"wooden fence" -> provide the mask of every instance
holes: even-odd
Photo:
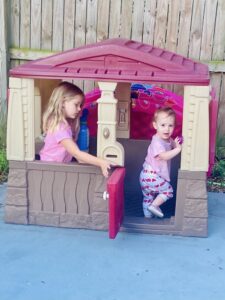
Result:
[[[219,100],[218,131],[220,135],[225,135],[225,63],[224,59],[225,43],[225,0],[7,0],[0,0],[1,17],[0,22],[0,60],[1,97],[1,103],[3,107],[6,95],[4,78],[5,72],[4,62],[8,61],[8,68],[12,67],[25,61],[43,57],[53,52],[57,52],[102,40],[107,38],[120,37],[136,40],[169,50],[190,58],[201,61],[209,65],[211,77],[211,83],[216,89]],[[89,90],[93,87],[93,83],[85,82],[84,89]],[[172,87],[176,92],[180,92],[179,87]],[[8,36],[7,42],[5,36]]]

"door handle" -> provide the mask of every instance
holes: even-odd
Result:
[[[103,200],[105,200],[105,201],[109,199],[109,193],[106,191],[104,191],[103,194]]]

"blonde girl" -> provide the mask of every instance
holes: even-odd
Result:
[[[106,177],[108,177],[108,171],[112,163],[103,159],[91,155],[79,149],[76,143],[80,127],[79,122],[81,110],[84,102],[84,93],[80,88],[69,82],[62,82],[54,89],[51,96],[46,110],[43,117],[43,130],[45,135],[45,142],[44,146],[40,152],[40,158],[42,161],[63,162],[70,162],[73,156],[77,161],[97,166],[101,168],[102,174]]]

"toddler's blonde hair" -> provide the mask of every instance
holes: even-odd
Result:
[[[63,110],[63,105],[65,101],[71,101],[74,97],[79,95],[82,97],[82,101],[81,106],[83,105],[84,99],[84,94],[82,90],[80,88],[73,84],[69,82],[61,82],[53,91],[49,100],[47,108],[43,115],[43,129],[44,133],[50,132],[54,132],[57,128],[59,124],[63,122],[63,123],[68,124],[64,115]],[[70,124],[73,132],[77,135],[79,131],[79,114],[76,119],[73,122],[73,124]]]
[[[171,116],[173,117],[175,122],[176,122],[176,114],[174,110],[170,107],[160,107],[162,108],[158,108],[155,112],[153,118],[153,122],[156,122],[159,114],[161,113],[165,113],[168,115],[166,116]]]

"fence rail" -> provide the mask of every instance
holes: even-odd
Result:
[[[136,40],[169,50],[193,59],[208,63],[210,69],[211,83],[216,89],[219,100],[218,131],[220,135],[225,135],[225,56],[225,0],[7,0],[0,0],[1,18],[0,52],[1,84],[4,78],[4,68],[2,60],[7,60],[3,55],[5,48],[9,57],[9,68],[19,64],[25,60],[44,56],[51,53],[65,50],[102,40],[107,38],[120,37]],[[87,81],[83,83],[85,91],[91,89],[94,84]],[[1,103],[3,106],[5,94],[1,88]],[[4,32],[8,34],[8,41],[4,41]]]

